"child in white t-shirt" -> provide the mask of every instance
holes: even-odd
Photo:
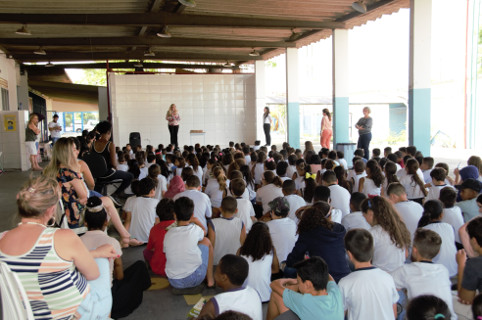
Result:
[[[152,164],[148,169],[148,177],[152,179],[155,183],[156,185],[156,189],[154,197],[155,199],[160,200],[164,197],[164,195],[167,190],[167,181],[166,177],[161,174],[161,169],[159,165],[157,164]]]
[[[364,319],[379,320],[394,319],[397,314],[396,304],[399,298],[393,279],[388,273],[373,266],[370,262],[373,256],[373,238],[368,230],[360,229],[352,229],[346,233],[344,240],[348,257],[355,267],[354,271],[340,280],[338,284],[343,297],[345,313],[346,311],[348,320],[357,319]]]
[[[246,188],[246,184],[244,180],[245,179],[237,178],[230,181],[230,190],[232,195],[236,198],[237,204],[237,213],[234,215],[242,220],[246,228],[247,234],[251,228],[251,227],[256,220],[254,208],[252,203],[248,200],[241,197],[245,192]]]
[[[361,213],[360,207],[361,203],[367,198],[365,194],[359,192],[355,192],[351,195],[350,204],[350,209],[351,213],[342,218],[341,223],[345,228],[348,231],[355,228],[360,228],[364,229],[369,230],[371,227],[363,216],[362,211]]]
[[[216,266],[222,257],[227,254],[235,254],[241,245],[243,244],[246,237],[246,229],[242,220],[234,216],[237,212],[237,202],[235,198],[228,196],[223,199],[221,205],[221,217],[210,220],[208,227],[208,237],[212,244],[214,249],[214,257],[213,264]]]
[[[213,248],[209,239],[205,237],[206,232],[198,219],[193,216],[194,208],[194,204],[192,200],[186,197],[181,197],[174,202],[174,209],[177,227],[170,229],[166,234],[164,240],[164,251],[166,255],[166,266],[165,270],[170,284],[175,288],[179,289],[196,287],[206,278],[208,287],[214,286],[213,267]]]
[[[457,243],[461,243],[461,241],[458,230],[464,225],[463,215],[461,209],[457,206],[455,206],[457,194],[454,188],[448,186],[440,189],[439,199],[442,203],[444,207],[443,211],[442,222],[448,223],[452,226],[455,232],[455,240]]]
[[[443,208],[442,203],[438,200],[429,200],[424,205],[424,212],[422,217],[419,222],[418,227],[431,230],[437,233],[441,237],[442,241],[439,254],[432,258],[434,262],[444,265],[448,269],[450,277],[457,274],[457,265],[455,256],[457,251],[455,244],[454,228],[449,223],[442,222],[443,212]]]
[[[443,265],[431,262],[438,253],[443,242],[440,236],[434,231],[426,229],[418,229],[415,234],[412,252],[412,263],[403,265],[392,273],[395,284],[398,289],[407,289],[407,296],[409,300],[420,295],[425,295],[429,294],[439,297],[448,305],[452,315],[452,319],[457,319],[453,307],[451,289],[451,284],[448,271]]]
[[[128,154],[121,151],[117,152],[118,159],[118,163],[117,170],[127,172],[129,167],[128,166],[127,162],[131,159],[130,158],[129,154]]]
[[[124,225],[129,232],[132,238],[134,238],[144,243],[148,243],[149,234],[152,227],[159,222],[159,220],[156,214],[156,207],[159,201],[154,198],[156,188],[155,183],[151,178],[144,178],[138,184],[139,196],[132,199],[132,201],[128,201],[124,207],[124,211],[126,215],[126,219]]]
[[[353,169],[354,175],[352,176],[353,192],[359,192],[359,187],[360,179],[367,176],[366,172],[365,171],[365,162],[360,159],[354,163]]]
[[[300,208],[306,205],[305,200],[296,193],[296,186],[294,181],[290,179],[283,182],[282,191],[287,201],[288,201],[290,210],[288,216],[291,219],[298,225],[299,220],[296,215],[296,211]]]
[[[447,186],[455,190],[452,186],[448,186],[445,182],[446,178],[446,170],[440,167],[437,167],[430,171],[431,183],[427,196],[424,201],[433,200],[437,200],[439,199],[440,191]]]

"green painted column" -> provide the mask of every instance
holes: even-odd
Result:
[[[294,148],[300,148],[300,119],[299,104],[298,81],[299,76],[298,71],[298,48],[286,48],[286,96],[287,118],[287,123],[288,131],[287,135],[288,143]]]
[[[348,96],[349,92],[349,77],[348,54],[348,30],[342,29],[334,29],[332,37],[333,43],[333,62],[332,66],[333,78],[333,147],[335,147],[337,143],[350,143],[349,132],[349,100]]]
[[[430,155],[431,141],[431,34],[432,0],[410,0],[410,51],[409,90],[408,123],[408,130],[409,144],[415,146],[426,156]]]

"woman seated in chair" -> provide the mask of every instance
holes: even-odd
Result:
[[[112,124],[107,121],[101,121],[96,127],[97,132],[100,134],[100,138],[94,141],[92,151],[102,155],[106,162],[108,169],[117,169],[117,155],[115,151],[115,147],[114,143],[110,141],[112,133]],[[111,195],[117,202],[119,197],[125,197],[124,191],[130,184],[133,178],[132,174],[124,171],[116,170],[113,174],[109,175],[109,179],[105,181],[109,181],[122,179],[122,182],[115,192]],[[101,188],[96,186],[96,191],[101,192]]]
[[[0,235],[0,260],[6,263],[12,271],[16,273],[27,294],[35,319],[70,319],[74,315],[83,319],[106,319],[111,311],[112,299],[110,288],[109,267],[108,260],[99,258],[115,258],[117,254],[111,245],[105,245],[89,252],[77,235],[70,230],[53,228],[49,227],[48,222],[54,219],[61,194],[58,181],[43,175],[29,181],[20,191],[17,195],[18,210],[21,220],[17,227]]]
[[[82,213],[89,195],[89,191],[85,183],[81,174],[81,169],[77,157],[78,152],[73,139],[67,138],[60,138],[54,146],[52,153],[52,159],[44,171],[44,175],[57,180],[61,188],[61,198],[69,228],[75,229],[83,226]],[[109,197],[101,197],[104,206],[114,226],[121,236],[123,246],[128,246],[130,241],[130,235],[123,225],[112,201]]]

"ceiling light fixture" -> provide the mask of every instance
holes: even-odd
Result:
[[[171,38],[172,36],[168,29],[168,26],[164,26],[161,30],[161,31],[156,34],[158,37],[163,38]]]
[[[253,51],[249,53],[249,56],[256,57],[260,56],[260,53],[254,49],[253,50]]]
[[[26,25],[23,25],[22,27],[18,29],[15,33],[19,35],[31,36],[31,32],[27,29]]]
[[[367,12],[367,8],[366,4],[362,1],[361,0],[352,3],[352,8],[356,11],[363,14]]]
[[[179,3],[187,7],[193,8],[196,7],[196,4],[195,0],[178,0]]]
[[[225,61],[227,62],[222,66],[226,68],[231,68],[232,66],[231,62],[230,64],[229,61]]]
[[[45,63],[45,67],[54,67],[54,66],[53,62],[52,64],[50,60],[46,65]]]
[[[295,32],[295,28],[292,28],[291,31],[292,33],[289,38],[288,41],[294,41],[298,39],[301,35],[301,33],[297,33]]]
[[[155,53],[151,50],[153,49],[149,48],[144,52],[144,56],[150,57],[154,57],[155,55]]]
[[[44,47],[39,47],[39,49],[32,52],[35,54],[38,55],[46,55],[46,51],[42,48]]]
[[[136,68],[142,68],[143,66],[142,60],[138,62],[136,62],[132,65]]]

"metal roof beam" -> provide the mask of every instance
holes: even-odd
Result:
[[[215,64],[217,65],[193,64],[163,63],[147,62],[143,62],[143,68],[146,69],[190,69],[210,69],[225,68],[230,69],[233,67],[226,67],[223,65]],[[49,68],[49,70],[62,69],[106,69],[107,65],[104,63],[93,63],[71,64],[67,63],[65,64],[57,64],[54,66]],[[136,62],[130,61],[132,62],[114,63],[109,63],[109,69],[135,69],[134,65],[140,62]],[[34,70],[45,70],[45,65],[24,65],[27,71]]]
[[[277,28],[281,29],[292,28],[325,29],[344,28],[346,23],[333,21],[326,22],[318,21],[309,21],[285,19],[254,18],[221,16],[181,14],[162,12],[158,13],[124,14],[26,14],[4,13],[0,13],[0,23],[38,24],[59,25],[97,25],[102,26],[109,25],[150,27],[148,26],[158,27],[164,25],[168,25],[210,27],[259,28]]]
[[[279,42],[263,41],[233,40],[203,39],[193,38],[174,38],[144,37],[110,37],[88,38],[84,37],[78,38],[70,37],[68,38],[4,38],[0,40],[3,45],[32,46],[72,46],[76,47],[83,46],[125,46],[129,47],[134,46],[155,46],[192,47],[207,47],[230,48],[277,48],[294,47],[297,45],[293,42],[277,41]]]
[[[155,56],[151,57],[145,57],[143,51],[130,51],[128,52],[51,52],[44,56],[41,56],[30,53],[19,53],[11,52],[11,55],[16,59],[23,62],[56,61],[81,61],[104,60],[116,60],[137,59],[142,60],[146,59],[151,60],[190,60],[213,61],[241,61],[262,60],[262,56],[252,57],[247,54],[225,54],[181,52],[161,52],[155,51]]]

